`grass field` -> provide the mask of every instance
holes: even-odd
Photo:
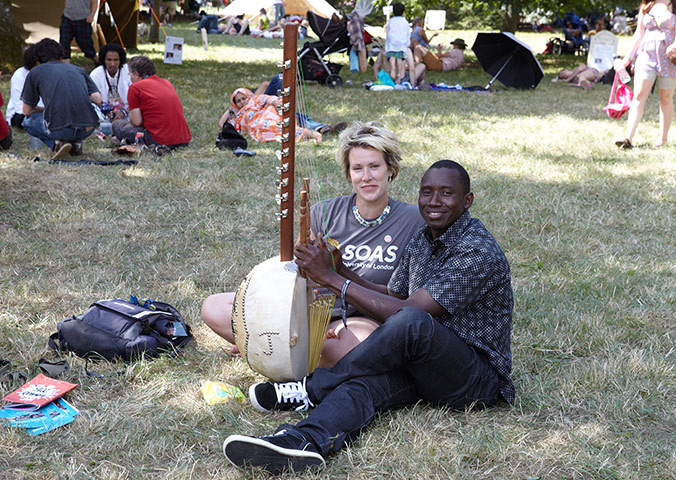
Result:
[[[343,73],[355,86],[335,90],[314,84],[307,86],[310,113],[320,121],[378,120],[398,134],[405,153],[404,168],[392,187],[393,198],[415,203],[419,179],[429,164],[444,157],[462,163],[471,175],[476,198],[471,210],[499,240],[511,264],[515,299],[512,347],[517,398],[513,407],[502,406],[480,412],[453,412],[421,405],[381,415],[354,444],[329,459],[325,470],[310,472],[306,478],[571,479],[676,479],[676,237],[676,142],[658,151],[649,147],[658,135],[657,94],[651,96],[632,151],[617,151],[613,141],[622,136],[625,120],[612,120],[603,113],[610,87],[599,84],[588,92],[549,82],[561,67],[574,65],[581,57],[538,56],[547,76],[533,92],[504,89],[488,94],[421,92],[370,92],[358,86],[373,75]],[[86,376],[82,359],[65,356],[73,368],[61,378],[80,384],[68,398],[83,412],[74,423],[36,438],[0,425],[0,479],[260,478],[260,472],[240,472],[229,466],[220,451],[224,438],[231,433],[266,434],[280,423],[299,419],[293,414],[262,415],[246,404],[205,405],[199,390],[203,380],[221,380],[245,389],[260,378],[240,359],[230,358],[227,346],[199,320],[201,301],[211,293],[234,289],[253,266],[276,253],[278,229],[274,214],[275,145],[249,143],[257,157],[238,157],[214,147],[218,121],[235,87],[253,86],[275,74],[282,53],[278,40],[212,36],[208,52],[191,26],[177,25],[167,31],[186,38],[183,66],[163,66],[161,46],[140,45],[139,52],[156,59],[160,75],[171,80],[180,95],[193,136],[191,147],[158,159],[146,154],[135,167],[58,166],[32,160],[49,152],[29,149],[27,135],[16,131],[13,151],[0,153],[0,356],[34,375],[38,358],[58,359],[46,346],[58,320],[84,311],[93,300],[136,294],[176,305],[194,330],[196,342],[179,357],[122,364],[98,364],[95,368],[102,373],[125,371],[124,375],[98,379]],[[349,192],[334,158],[336,140],[332,137],[320,145],[298,145],[299,153],[316,157],[325,197]],[[428,75],[428,81],[481,86],[489,81],[468,49],[468,65],[459,72]],[[83,146],[90,159],[111,158],[109,145],[93,137]],[[518,34],[539,53],[550,35]],[[444,42],[461,35],[471,46],[476,32],[445,31]],[[0,77],[0,90],[8,98],[9,76]],[[333,55],[332,60],[347,64],[345,55]],[[3,382],[0,395],[10,390]]]

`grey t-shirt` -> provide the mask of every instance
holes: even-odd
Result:
[[[41,97],[45,105],[44,117],[49,129],[53,131],[68,127],[82,127],[97,126],[98,118],[89,96],[99,90],[83,68],[59,61],[51,61],[32,68],[27,76],[21,97],[24,102],[32,106],[36,106]]]
[[[66,0],[66,4],[63,13],[64,16],[69,19],[74,21],[86,19],[90,15],[91,11],[90,10],[91,0]]]
[[[370,227],[364,227],[355,219],[352,209],[356,199],[356,194],[329,199],[311,206],[311,227],[313,232],[327,234],[334,245],[340,248],[344,265],[357,273],[362,277],[374,283],[386,285],[399,262],[410,239],[416,231],[425,225],[421,217],[417,206],[390,199],[389,203],[391,210],[381,225]],[[340,299],[337,299],[336,308],[340,307]]]

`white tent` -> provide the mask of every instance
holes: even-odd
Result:
[[[287,14],[305,15],[308,10],[327,18],[330,18],[337,11],[325,0],[285,0],[285,10]],[[272,4],[272,0],[235,0],[221,12],[221,16],[226,16],[239,15],[243,14],[253,16],[259,13],[261,8],[265,8],[270,13],[272,12],[271,8]]]

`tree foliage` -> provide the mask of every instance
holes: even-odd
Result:
[[[406,16],[410,18],[423,15],[427,9],[437,9],[446,10],[448,22],[454,24],[458,21],[467,24],[463,21],[466,16],[475,18],[478,24],[472,25],[462,25],[471,28],[478,28],[489,27],[514,32],[525,14],[538,10],[560,16],[569,11],[574,11],[581,16],[585,16],[590,13],[600,14],[609,13],[618,6],[631,10],[637,8],[639,1],[633,0],[506,0],[402,0],[407,8]],[[392,3],[392,0],[374,0],[374,9],[380,9],[384,6]],[[485,25],[487,20],[491,25]],[[465,15],[458,15],[464,11]]]

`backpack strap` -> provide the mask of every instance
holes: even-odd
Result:
[[[86,375],[96,378],[103,378],[116,376],[120,376],[125,374],[125,373],[124,369],[123,371],[114,372],[110,374],[106,375],[97,372],[93,372],[88,369],[89,358],[85,358],[85,364],[84,368]]]
[[[43,358],[38,359],[38,366],[43,373],[50,377],[55,378],[59,377],[59,376],[70,368],[68,364],[65,360],[54,362],[50,362]],[[51,335],[50,338],[51,341]]]
[[[51,349],[56,350],[62,350],[58,339],[58,332],[55,332],[49,336],[48,343],[48,345]]]

